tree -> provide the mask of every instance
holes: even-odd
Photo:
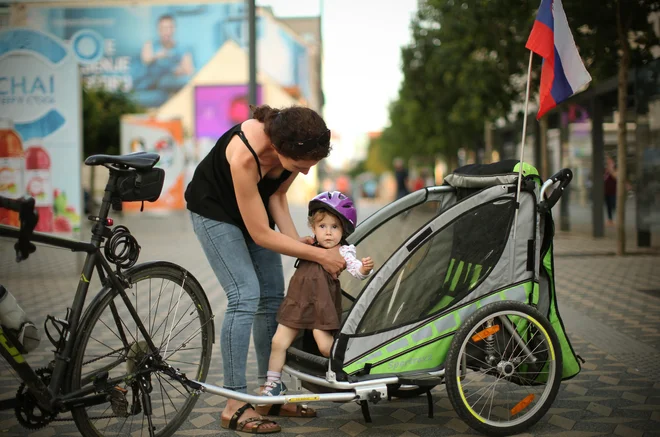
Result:
[[[370,138],[367,151],[367,155],[364,166],[365,167],[365,171],[370,172],[376,175],[380,175],[384,173],[388,170],[391,160],[386,159],[389,158],[382,152],[382,140],[380,135],[375,135]]]
[[[428,0],[420,3],[419,11],[411,26],[413,41],[411,45],[402,49],[402,64],[404,79],[399,92],[399,98],[390,107],[390,127],[383,132],[384,149],[391,155],[432,157],[437,154],[444,155],[451,168],[456,164],[456,152],[460,147],[470,148],[483,143],[484,121],[509,116],[513,104],[521,99],[524,82],[519,79],[525,71],[525,39],[534,17],[534,10],[528,3],[511,0]]]
[[[524,47],[540,2],[522,2],[511,0],[426,0],[420,2],[419,12],[411,24],[413,43],[402,49],[402,67],[404,75],[398,98],[390,107],[390,125],[383,133],[383,152],[389,156],[399,155],[405,157],[443,154],[453,169],[457,148],[483,143],[484,123],[502,118],[511,120],[513,107],[523,101],[529,52]],[[648,20],[650,13],[660,10],[660,3],[656,0],[564,0],[563,4],[575,39],[595,84],[618,75],[618,111],[619,115],[618,158],[619,183],[617,191],[618,253],[625,253],[625,226],[626,128],[630,68],[641,68],[652,58],[650,50],[658,41]],[[537,84],[541,69],[534,68],[531,79]]]
[[[87,88],[83,87],[83,152],[85,158],[95,154],[119,154],[120,136],[120,120],[122,115],[144,112],[142,108],[133,100],[129,94],[122,91],[116,91],[112,92],[100,87]],[[95,172],[95,167],[90,168],[90,199],[93,199]]]
[[[656,0],[616,0],[612,2],[570,0],[565,3],[566,13],[572,28],[579,30],[573,34],[582,56],[587,62],[587,67],[594,78],[610,78],[616,74],[618,81],[617,103],[618,115],[617,168],[617,255],[625,254],[625,208],[627,172],[626,160],[627,140],[627,130],[626,125],[629,102],[628,96],[629,82],[629,72],[631,67],[641,68],[653,59],[651,48],[659,43],[648,19],[651,13],[660,10],[660,3]]]

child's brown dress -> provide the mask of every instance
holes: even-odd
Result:
[[[277,322],[285,326],[296,329],[317,329],[327,331],[339,330],[340,326],[342,307],[342,299],[340,282],[325,271],[319,263],[303,260],[298,260],[298,266],[290,281],[287,293],[279,309],[277,316]]]

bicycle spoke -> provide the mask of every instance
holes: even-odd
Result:
[[[185,285],[185,281],[186,279],[184,276],[184,280],[183,283],[180,287],[179,295],[177,301],[174,314],[173,319],[176,319],[176,317],[178,309],[184,289]],[[167,355],[167,351],[171,337],[172,332],[174,328],[174,320],[173,320],[168,337],[167,343],[166,343],[164,355]]]
[[[175,280],[179,272],[171,271],[166,277],[138,272],[133,278],[144,277],[133,282],[126,292],[134,294],[125,305],[120,304],[117,296],[109,297],[90,319],[86,331],[81,362],[83,367],[76,374],[76,388],[80,388],[81,382],[89,386],[98,375],[107,373],[109,378],[118,381],[128,381],[149,356],[154,355],[162,359],[170,359],[172,366],[181,367],[181,372],[194,373],[202,381],[208,370],[210,348],[209,328],[213,318],[206,316],[210,311],[202,301],[198,309],[199,292],[197,286],[181,277]],[[155,384],[150,394],[153,416],[158,436],[171,433],[186,418],[197,399],[195,392],[153,369],[146,368],[145,376]],[[131,388],[119,383],[130,391],[126,394],[108,391],[114,396],[126,396],[128,416],[114,418],[112,403],[107,403],[82,407],[83,417],[89,430],[100,437],[108,437],[118,435],[150,435],[141,390],[131,394]],[[116,304],[115,318],[110,313],[111,305]],[[152,351],[147,345],[151,341],[156,348]],[[111,401],[123,403],[122,398]],[[155,271],[163,271],[163,267],[157,267]],[[123,340],[122,330],[127,339]],[[140,324],[146,327],[141,331]]]

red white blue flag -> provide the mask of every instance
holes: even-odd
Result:
[[[538,120],[548,111],[564,100],[575,94],[591,81],[591,77],[587,71],[580,56],[571,33],[561,0],[542,0],[530,35],[526,44],[526,48],[543,57],[540,91],[540,106],[537,116]]]

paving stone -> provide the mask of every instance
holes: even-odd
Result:
[[[624,399],[641,404],[645,403],[646,399],[646,396],[644,396],[637,394],[629,392],[624,392],[621,397]]]
[[[190,423],[199,428],[204,427],[204,426],[214,422],[218,422],[218,419],[209,414],[203,414],[191,420],[190,419]]]
[[[615,378],[603,375],[598,378],[598,381],[613,385],[617,385],[620,381],[620,379],[619,378]]]
[[[551,416],[548,422],[549,423],[551,424],[570,431],[575,424],[575,421],[558,415],[554,415],[552,416]]]
[[[415,417],[415,414],[403,409],[397,409],[397,410],[389,416],[393,417],[402,422],[408,422],[411,418]]]
[[[576,384],[568,384],[567,388],[566,386],[566,391],[572,393],[578,394],[579,395],[584,396],[588,391],[587,389]]]
[[[367,428],[363,425],[354,421],[350,421],[344,425],[339,428],[339,430],[340,430],[347,434],[351,436],[355,436],[359,434]]]
[[[643,437],[644,434],[643,431],[640,431],[621,424],[622,425],[617,425],[617,426],[614,431],[614,434],[619,436],[626,437]]]
[[[452,419],[447,423],[444,426],[458,432],[464,432],[468,430],[469,426],[464,422],[457,419]]]
[[[612,408],[599,404],[598,403],[590,402],[588,406],[587,405],[587,410],[595,413],[601,416],[609,416],[612,412]]]

